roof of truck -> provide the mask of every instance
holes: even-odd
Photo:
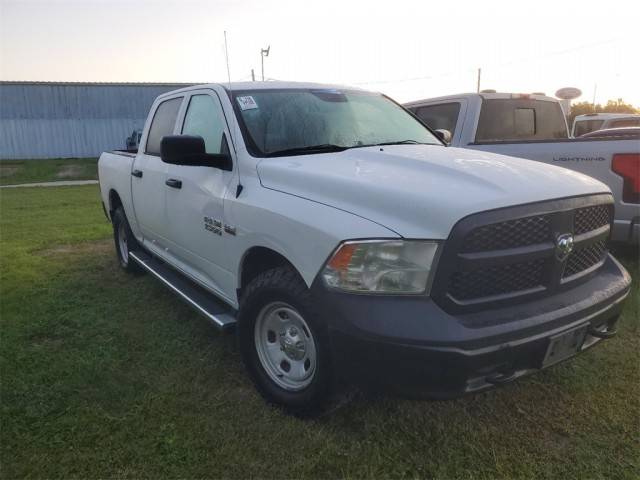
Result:
[[[542,94],[530,93],[517,93],[495,92],[481,92],[479,93],[462,93],[437,97],[421,99],[405,103],[404,106],[414,106],[426,103],[441,103],[442,101],[453,100],[458,100],[462,98],[473,98],[494,99],[529,98],[538,100],[558,102],[557,99]]]
[[[260,90],[277,89],[322,89],[353,90],[366,91],[357,87],[342,85],[328,84],[305,82],[277,81],[248,81],[246,82],[214,83],[195,85],[184,88],[167,93],[167,95],[179,92],[210,87],[215,86],[219,86],[232,91]]]

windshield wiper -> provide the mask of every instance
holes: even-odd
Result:
[[[314,145],[301,147],[297,147],[269,152],[265,155],[268,157],[274,157],[309,153],[313,153],[320,152],[318,153],[333,152],[340,152],[345,150],[350,147],[332,144],[320,144],[318,145]]]
[[[409,140],[404,140],[387,142],[372,144],[375,146],[395,145],[406,144],[428,144],[430,143],[419,142],[415,140],[407,139]]]

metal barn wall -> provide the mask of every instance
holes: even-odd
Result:
[[[0,159],[96,157],[103,151],[124,148],[126,139],[134,129],[142,129],[150,107],[156,97],[162,93],[186,86],[186,84],[82,84],[11,82],[0,82]]]

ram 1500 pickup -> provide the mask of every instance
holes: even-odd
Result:
[[[614,197],[615,207],[615,217],[612,229],[612,239],[617,242],[631,243],[636,245],[640,243],[640,142],[635,138],[595,138],[575,139],[569,138],[567,124],[559,102],[555,99],[539,94],[483,93],[470,93],[414,101],[404,105],[432,129],[447,130],[451,146],[485,151],[554,164],[580,172],[598,179],[610,187]]]
[[[489,153],[448,147],[408,111],[384,95],[346,87],[277,82],[195,86],[161,95],[152,106],[137,152],[105,152],[99,159],[100,189],[105,210],[112,223],[117,256],[124,271],[150,273],[221,329],[236,329],[240,351],[252,380],[266,399],[297,412],[321,407],[338,376],[360,382],[372,382],[411,394],[446,397],[483,390],[560,362],[615,334],[621,306],[629,290],[630,276],[607,251],[613,215],[613,196],[603,183],[572,170]]]

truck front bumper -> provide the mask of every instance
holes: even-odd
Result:
[[[582,351],[613,335],[623,302],[629,292],[631,280],[629,273],[610,255],[601,269],[587,281],[561,294],[519,305],[461,315],[450,315],[428,297],[367,295],[347,294],[326,289],[318,279],[311,288],[329,329],[334,369],[354,382],[384,386],[405,394],[438,398],[450,398],[509,382],[546,366],[545,359],[551,339],[563,332],[582,327],[588,331],[576,352]]]

